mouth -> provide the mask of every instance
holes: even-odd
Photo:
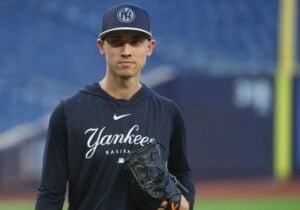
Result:
[[[135,62],[131,61],[121,61],[117,63],[119,64],[118,65],[122,68],[127,68],[125,69],[133,67],[135,64]]]
[[[130,64],[134,64],[134,62],[132,61],[120,61],[119,64],[122,64],[126,65]]]

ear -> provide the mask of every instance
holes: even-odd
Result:
[[[151,56],[155,47],[156,41],[152,39],[149,41],[148,42],[147,56],[149,56],[147,57]]]
[[[105,53],[104,46],[104,41],[103,40],[98,38],[97,41],[97,43],[100,54],[104,54]]]

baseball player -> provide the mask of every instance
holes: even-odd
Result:
[[[53,112],[50,119],[47,139],[44,154],[42,177],[36,203],[35,210],[62,210],[67,187],[68,194],[69,210],[138,210],[132,201],[134,196],[128,193],[129,182],[124,166],[124,161],[134,146],[142,147],[151,142],[159,141],[165,149],[164,156],[168,162],[168,169],[181,183],[188,191],[182,193],[180,208],[173,208],[183,210],[193,209],[195,191],[190,168],[187,160],[186,139],[183,119],[178,107],[174,102],[159,95],[141,83],[141,72],[148,58],[153,52],[155,45],[150,29],[150,19],[147,11],[137,6],[128,4],[122,4],[108,9],[104,14],[102,22],[102,30],[97,41],[100,53],[105,56],[106,64],[106,74],[100,81],[87,86],[68,99],[62,100]],[[164,209],[168,201],[164,201],[158,209]]]

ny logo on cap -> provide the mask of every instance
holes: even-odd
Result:
[[[125,8],[120,9],[117,14],[117,19],[121,22],[128,23],[132,22],[135,18],[135,12],[130,8],[129,7],[125,7]]]

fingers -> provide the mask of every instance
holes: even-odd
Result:
[[[186,200],[184,196],[181,196],[181,198],[180,209],[178,210],[189,210],[189,204],[187,200]]]
[[[161,208],[160,206],[157,210],[165,210],[167,206],[168,202],[167,201],[163,201],[161,204]]]

